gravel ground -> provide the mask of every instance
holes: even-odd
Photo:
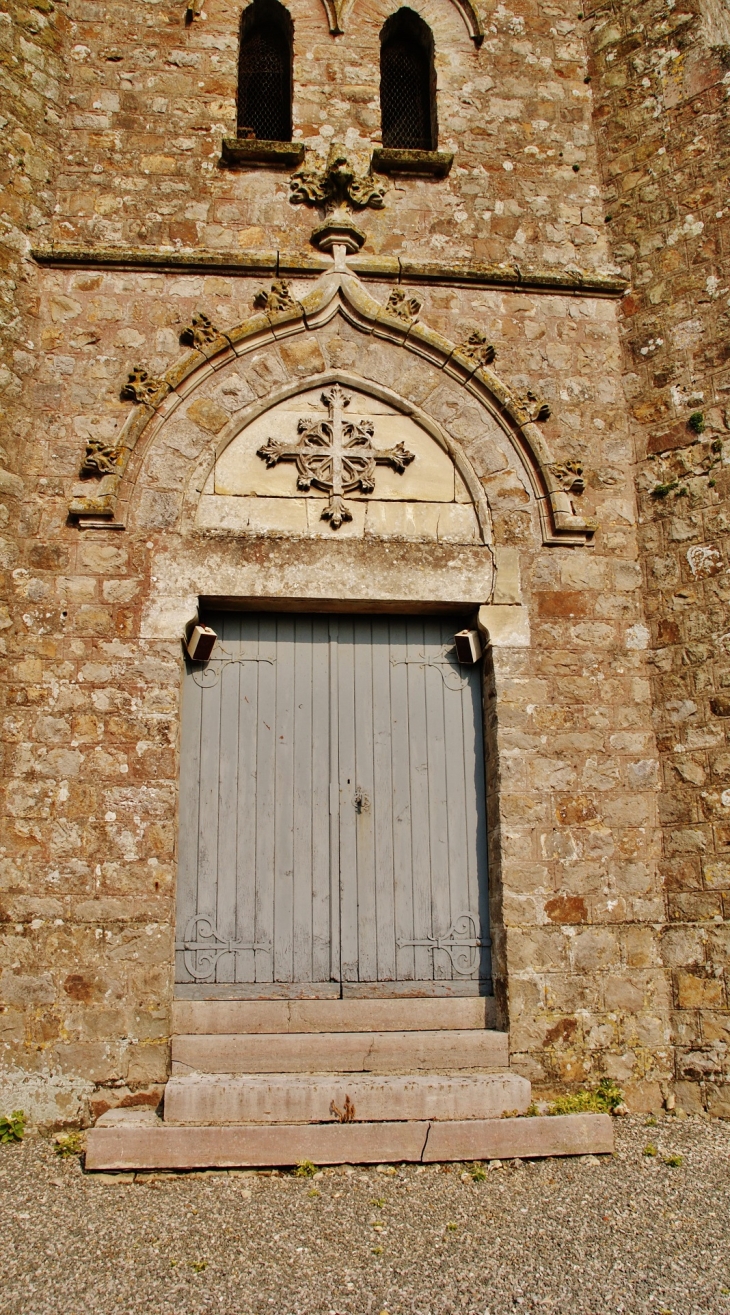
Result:
[[[246,1172],[104,1177],[84,1174],[77,1158],[58,1160],[48,1139],[29,1136],[22,1145],[0,1146],[1,1315],[200,1315],[222,1311],[229,1315],[490,1315],[532,1311],[576,1315],[730,1315],[730,1124],[666,1117],[649,1127],[644,1115],[616,1120],[616,1157],[505,1163],[476,1181],[460,1166],[401,1167],[397,1170],[337,1168],[311,1178]],[[664,1157],[682,1155],[682,1165],[668,1166]],[[654,1158],[642,1154],[649,1143],[658,1149]]]

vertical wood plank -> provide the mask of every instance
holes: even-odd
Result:
[[[450,906],[448,848],[448,834],[450,802],[447,798],[445,739],[445,710],[446,682],[453,679],[451,671],[441,665],[444,661],[441,621],[427,618],[424,622],[424,652],[428,661],[424,668],[427,769],[427,824],[429,837],[431,916],[432,935],[438,936],[446,933],[450,924]],[[452,975],[451,959],[444,951],[433,950],[430,954],[430,977],[448,980]],[[456,695],[456,711],[460,713],[460,696]]]
[[[339,719],[339,617],[328,617],[327,631],[328,641],[330,755],[329,786],[329,832],[330,842],[329,865],[329,885],[331,980],[342,980],[341,957],[341,886],[340,873],[341,863],[340,806],[341,794],[339,786],[340,775]]]
[[[393,981],[396,976],[395,876],[393,852],[393,786],[394,710],[391,705],[390,620],[384,616],[372,619],[373,727],[373,815],[375,858],[375,881],[377,956],[377,981]]]
[[[270,982],[274,980],[274,947],[275,927],[274,904],[274,876],[275,846],[274,842],[276,750],[276,692],[277,670],[276,617],[262,613],[259,623],[259,657],[272,660],[257,662],[258,683],[256,790],[256,850],[255,873],[257,943],[270,943],[270,951],[261,950],[256,952],[256,981]]]
[[[237,813],[239,750],[240,741],[238,719],[239,680],[241,668],[237,659],[241,656],[240,619],[234,612],[222,617],[223,624],[219,633],[223,653],[233,658],[232,662],[220,664],[220,724],[217,809],[218,813],[218,842],[216,908],[216,924],[219,935],[228,940],[235,938],[236,926],[237,847]],[[236,953],[225,953],[218,960],[216,982],[235,982]]]
[[[312,867],[315,802],[313,766],[313,626],[311,617],[299,616],[294,619],[293,687],[293,833],[292,856],[293,912],[292,981],[312,981],[312,931],[313,897]]]
[[[237,885],[236,935],[238,940],[252,944],[260,939],[256,918],[257,793],[258,769],[258,707],[259,663],[255,660],[241,663],[239,670],[238,755],[238,794],[236,802],[237,855],[236,859]],[[254,659],[259,656],[259,617],[244,613],[239,616],[240,647],[243,654]],[[253,950],[239,952],[236,956],[236,982],[252,982],[256,981],[256,958]],[[266,955],[260,955],[261,964],[269,962]]]
[[[357,886],[358,880],[357,855],[356,812],[352,803],[356,786],[354,632],[353,619],[341,617],[339,621],[338,656],[338,706],[340,857],[340,956],[342,981],[358,981],[358,945]]]
[[[408,627],[409,634],[408,653],[408,695],[409,715],[410,783],[412,826],[414,938],[420,940],[432,934],[431,871],[428,783],[428,753],[426,707],[426,639],[423,620],[414,620]],[[427,947],[416,947],[414,971],[417,980],[426,980],[433,977],[433,955]]]
[[[353,626],[354,723],[355,737],[355,774],[351,799],[356,800],[356,792],[363,798],[359,808],[352,803],[354,817],[357,853],[357,929],[358,957],[357,980],[377,980],[377,945],[374,829],[376,817],[373,759],[373,676],[372,672],[373,620],[368,617],[358,617]]]
[[[312,624],[312,662],[311,712],[312,734],[311,745],[312,815],[311,887],[312,891],[311,924],[312,948],[312,981],[323,982],[329,981],[332,968],[330,948],[330,723],[330,678],[329,623],[326,618],[314,617]]]
[[[177,886],[177,942],[182,943],[188,922],[197,912],[197,887],[199,835],[200,771],[203,691],[194,678],[195,670],[193,663],[186,659],[181,698],[181,719]],[[188,982],[193,980],[185,967],[183,951],[177,950],[176,955],[176,982]]]
[[[275,806],[274,829],[275,856],[274,879],[275,938],[274,945],[274,981],[293,981],[293,912],[294,760],[293,745],[294,723],[294,617],[280,616],[277,623],[276,654],[275,770]]]
[[[413,980],[415,976],[415,949],[411,946],[397,943],[412,941],[415,937],[413,874],[412,820],[410,780],[410,714],[409,699],[408,632],[405,618],[391,618],[389,624],[389,646],[391,729],[393,835],[394,894],[397,980]]]
[[[209,675],[213,677],[212,683],[204,687],[202,693],[202,720],[200,770],[198,873],[197,887],[197,909],[200,914],[209,916],[216,932],[217,908],[218,856],[220,744],[222,690],[219,663],[211,663]],[[220,617],[218,634],[225,638],[224,619]],[[215,974],[208,980],[217,981],[217,970],[222,965],[219,958]]]
[[[472,903],[468,876],[473,863],[469,856],[470,851],[466,803],[466,793],[474,786],[466,778],[465,747],[465,736],[468,732],[468,713],[465,719],[465,708],[469,700],[470,668],[455,665],[454,675],[448,674],[444,689],[445,762],[448,805],[448,879],[446,883],[446,893],[448,897],[448,912],[444,911],[445,927],[450,926],[455,918],[468,910],[477,910],[477,905]],[[447,645],[453,637],[453,630],[444,623],[442,627],[442,644]]]

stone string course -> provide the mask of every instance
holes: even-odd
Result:
[[[422,406],[459,444],[489,499],[496,549],[517,549],[530,647],[494,648],[488,705],[494,933],[501,1018],[510,1025],[515,1067],[545,1091],[608,1073],[623,1083],[635,1108],[658,1108],[678,1075],[682,1098],[722,1110],[724,1053],[722,745],[722,662],[706,625],[723,634],[721,572],[690,579],[688,546],[724,546],[719,506],[723,474],[700,475],[702,515],[694,492],[657,502],[641,479],[639,525],[632,472],[641,436],[685,432],[687,408],[671,387],[691,388],[687,353],[721,341],[722,301],[707,292],[707,279],[722,272],[681,217],[643,257],[632,224],[660,233],[663,210],[650,195],[642,215],[626,161],[660,130],[672,151],[697,152],[691,140],[637,107],[646,93],[629,53],[610,61],[611,44],[598,51],[591,85],[585,38],[598,45],[605,14],[581,22],[569,3],[480,10],[486,38],[477,52],[454,5],[438,0],[418,4],[435,35],[441,148],[456,155],[447,179],[388,179],[384,210],[367,212],[365,260],[595,272],[620,289],[614,255],[634,284],[624,303],[624,354],[615,302],[600,295],[402,281],[423,302],[418,320],[456,344],[480,329],[497,350],[496,369],[514,390],[547,398],[552,417],[539,427],[556,461],[582,464],[587,487],[578,510],[599,524],[592,547],[544,546],[526,471],[478,402],[471,403],[432,365],[335,317],[327,326],[269,344],[214,371],[135,451],[124,485],[124,529],[79,529],[68,517],[68,502],[98,485],[78,477],[89,439],[113,446],[131,411],[119,390],[139,362],[156,378],[183,358],[179,334],[201,312],[225,332],[248,318],[263,277],[202,271],[39,267],[32,248],[181,249],[227,256],[282,250],[319,263],[308,242],[316,213],[289,204],[286,171],[219,169],[220,141],[234,130],[238,7],[216,0],[186,29],[182,7],[42,1],[47,8],[18,9],[1,68],[15,173],[2,201],[6,368],[0,379],[7,457],[0,472],[2,594],[2,830],[0,834],[0,1105],[32,1089],[43,1121],[83,1119],[118,1101],[156,1101],[169,1070],[182,616],[208,579],[290,578],[357,563],[352,545],[192,532],[181,512],[192,474],[236,412],[291,380],[306,384],[324,370],[354,370]],[[377,38],[389,6],[360,0],[342,37],[332,38],[320,0],[295,0],[294,134],[323,159],[332,140],[345,141],[362,173],[379,141]],[[711,460],[710,431],[692,446],[669,442],[646,468],[669,476],[682,459]],[[384,578],[419,545],[373,543],[368,564]],[[657,386],[641,347],[662,336],[678,373]],[[687,299],[710,298],[673,319],[677,277],[659,262],[685,259]],[[628,378],[630,413],[622,384],[634,323],[647,326]],[[721,209],[719,164],[713,199],[686,205],[694,219]],[[657,709],[662,763],[681,763],[686,776],[660,776],[652,714]],[[724,74],[719,60],[706,108],[709,134]],[[628,197],[607,225],[601,188]],[[713,439],[723,426],[721,393],[710,393]],[[692,98],[680,98],[671,112],[696,123]],[[311,276],[292,279],[295,300],[311,291]],[[722,363],[706,367],[706,378],[721,388]],[[663,843],[657,804],[672,812]],[[715,174],[692,158],[705,189]],[[650,298],[663,277],[666,302]]]

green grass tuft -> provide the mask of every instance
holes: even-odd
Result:
[[[612,1113],[624,1100],[623,1091],[609,1078],[602,1078],[593,1090],[584,1089],[578,1092],[556,1098],[547,1112],[551,1115],[582,1113]]]
[[[83,1154],[85,1148],[83,1136],[79,1131],[72,1131],[67,1133],[57,1135],[54,1140],[55,1141],[54,1150],[55,1154],[62,1158],[69,1158],[73,1156],[79,1156]]]
[[[25,1133],[25,1113],[21,1110],[16,1110],[11,1113],[9,1117],[0,1117],[0,1144],[14,1143],[22,1141]]]
[[[294,1175],[298,1177],[309,1178],[314,1176],[317,1171],[317,1166],[309,1160],[305,1159],[300,1161],[294,1171]]]

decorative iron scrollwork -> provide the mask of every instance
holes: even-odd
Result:
[[[453,970],[457,975],[466,977],[474,975],[479,966],[479,950],[489,947],[491,943],[489,938],[479,937],[479,917],[474,913],[467,911],[457,916],[446,933],[440,937],[431,936],[420,939],[397,941],[398,948],[424,948],[434,952],[438,950],[444,951],[449,957]]]
[[[442,647],[438,654],[427,657],[423,655],[399,659],[391,657],[390,662],[393,667],[401,665],[416,665],[422,668],[431,667],[438,670],[446,688],[453,692],[460,692],[468,687],[469,680],[463,676],[463,669],[456,658],[455,653],[455,645],[447,644]],[[447,678],[447,674],[455,677],[457,683],[450,682]],[[454,654],[454,661],[447,659],[450,653]]]
[[[182,942],[176,942],[175,950],[183,952],[185,968],[194,981],[210,981],[215,975],[219,960],[225,955],[246,951],[263,951],[271,954],[271,943],[240,941],[222,936],[214,925],[213,917],[205,914],[196,914],[186,924]]]
[[[219,642],[218,647],[225,656],[219,657],[211,657],[205,663],[194,667],[191,673],[194,682],[202,689],[211,688],[218,683],[225,668],[232,665],[242,665],[248,663],[263,663],[274,666],[277,660],[272,657],[242,654],[234,656]]]

